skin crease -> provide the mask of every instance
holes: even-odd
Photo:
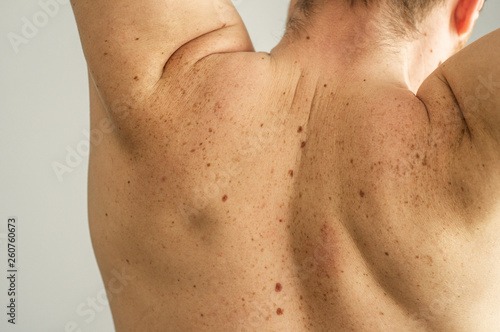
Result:
[[[113,131],[92,144],[89,169],[89,220],[93,246],[107,291],[116,331],[328,331],[500,331],[500,259],[500,183],[497,127],[495,113],[500,102],[493,92],[480,101],[481,116],[460,105],[478,89],[474,74],[498,81],[495,57],[483,58],[483,54],[497,54],[498,34],[446,62],[467,41],[482,4],[482,0],[447,0],[427,16],[412,38],[387,33],[387,11],[352,8],[343,1],[327,1],[296,30],[288,30],[283,40],[269,53],[254,53],[246,35],[227,44],[230,51],[202,54],[225,36],[234,37],[237,25],[225,24],[211,36],[187,43],[183,39],[158,67],[151,65],[127,72],[128,67],[148,61],[146,52],[130,59],[107,60],[117,52],[112,45],[126,45],[128,33],[103,37],[101,30],[92,40],[92,28],[79,26],[90,71],[91,128],[98,131],[106,120],[113,124]],[[130,45],[153,44],[139,32]],[[73,2],[77,17],[89,1]],[[495,83],[479,90],[482,97],[497,87]],[[117,73],[124,76],[110,83],[104,79]],[[292,2],[289,16],[300,16]],[[163,69],[161,80],[149,74]],[[475,65],[491,61],[491,68]],[[117,271],[129,277],[117,280]],[[101,41],[105,46],[93,50]]]

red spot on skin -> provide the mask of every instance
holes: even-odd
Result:
[[[306,146],[306,142],[304,140],[301,144],[301,148],[304,148]]]
[[[303,131],[303,127],[301,126],[300,125],[297,132],[300,133]]]
[[[289,172],[290,177],[293,177],[294,176],[294,172],[295,171],[291,170]]]
[[[278,308],[276,313],[278,314],[276,315],[282,315],[284,311],[283,309],[279,308]]]
[[[282,288],[282,285],[279,283],[277,283],[275,287],[275,291],[277,292],[281,292]]]
[[[228,200],[228,196],[226,195],[225,194],[222,198],[222,201],[225,202]]]
[[[282,223],[283,221],[283,219],[280,219],[279,222]]]
[[[359,193],[362,198],[366,195],[365,194],[361,189],[360,192],[361,193]]]
[[[162,177],[162,182],[166,182],[167,178],[168,177],[163,176],[165,177]]]

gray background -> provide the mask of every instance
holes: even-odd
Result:
[[[4,276],[7,270],[6,237],[6,224],[8,216],[17,216],[19,220],[19,238],[18,323],[15,327],[6,323],[6,309],[0,310],[0,331],[72,331],[65,326],[72,321],[79,327],[75,331],[114,331],[109,308],[102,299],[92,307],[87,301],[102,294],[104,288],[97,267],[91,246],[87,222],[86,199],[87,157],[84,152],[88,142],[85,132],[89,126],[88,95],[86,68],[73,16],[68,0],[57,0],[58,8],[52,7],[51,14],[44,22],[42,4],[56,0],[1,1],[0,6],[0,134],[1,169],[0,179],[0,276]],[[257,51],[269,51],[279,40],[284,30],[288,0],[233,0],[246,23]],[[472,37],[472,41],[500,27],[500,1],[488,0]],[[41,25],[16,51],[8,40],[8,33],[22,34],[23,20],[35,20]],[[69,174],[65,173],[60,180],[53,169],[53,162],[65,164],[65,158],[71,149],[80,155],[81,159],[76,158]],[[7,306],[7,279],[0,277],[0,307]]]

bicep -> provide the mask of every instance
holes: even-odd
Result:
[[[103,102],[109,104],[117,98],[125,99],[129,96],[145,97],[153,93],[156,85],[164,74],[166,65],[174,53],[188,45],[196,45],[185,52],[185,60],[177,65],[186,67],[209,54],[253,49],[245,28],[230,0],[144,0],[140,1],[124,0],[71,0],[80,33],[81,41],[92,79]]]

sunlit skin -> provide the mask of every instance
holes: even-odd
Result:
[[[110,300],[116,331],[140,331],[500,331],[500,31],[496,31],[454,55],[466,43],[482,5],[482,0],[446,0],[427,15],[412,36],[390,33],[387,29],[387,8],[367,10],[362,4],[352,7],[343,1],[321,1],[321,6],[298,27],[291,26],[280,43],[269,53],[255,53],[246,31],[230,0],[196,1],[73,0],[73,6],[89,68],[91,121],[93,131],[111,122],[114,129],[92,144],[89,169],[89,221],[94,250]],[[128,277],[125,287],[113,288],[109,283],[124,269]],[[288,18],[303,19],[292,1]]]

